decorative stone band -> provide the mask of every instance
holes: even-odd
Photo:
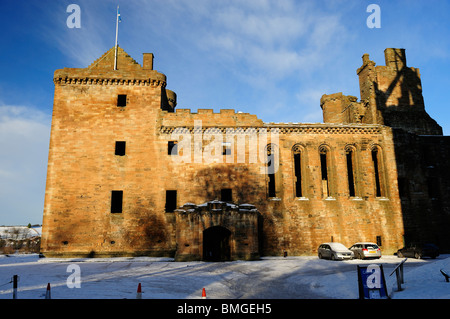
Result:
[[[133,78],[135,79],[112,78],[107,78],[85,77],[54,77],[53,81],[56,84],[62,85],[66,84],[93,85],[132,85],[139,86],[166,87],[166,81],[159,79],[155,79],[149,78],[143,79]]]
[[[381,134],[382,128],[386,126],[378,125],[337,125],[339,126],[322,124],[290,124],[286,123],[282,124],[276,124],[266,123],[266,125],[259,127],[244,127],[222,126],[212,127],[204,126],[200,127],[192,126],[160,126],[160,133],[165,134],[172,134],[177,128],[182,133],[197,133],[204,132],[207,130],[217,132],[227,133],[227,130],[232,130],[236,134],[242,133],[243,134],[247,133],[252,130],[256,130],[267,129],[267,133],[290,134],[353,134],[376,135]]]

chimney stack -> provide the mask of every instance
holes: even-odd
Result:
[[[153,63],[154,57],[153,53],[143,53],[143,69],[149,70],[153,70]]]

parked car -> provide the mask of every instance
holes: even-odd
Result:
[[[323,258],[334,260],[353,259],[354,255],[354,253],[348,249],[342,244],[340,243],[333,242],[329,243],[324,243],[319,246],[318,251],[318,256],[321,260]]]
[[[367,258],[381,258],[382,254],[381,255],[381,250],[377,244],[368,242],[359,242],[361,243],[356,243],[348,249],[354,252],[354,258],[364,259]]]
[[[436,245],[427,243],[423,244],[413,243],[412,244],[397,251],[397,256],[401,258],[406,257],[412,257],[418,259],[422,258],[423,257],[428,257],[435,258],[440,255],[439,254],[439,249]]]

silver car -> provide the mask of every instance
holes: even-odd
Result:
[[[348,248],[354,253],[355,258],[363,259],[368,258],[381,258],[382,254],[381,255],[381,250],[377,244],[368,242],[362,242],[358,243],[355,243],[352,247]]]
[[[354,253],[348,249],[342,244],[340,243],[332,242],[330,243],[324,243],[319,246],[318,251],[318,256],[320,259],[324,258],[334,260],[336,260],[353,259],[354,255]]]

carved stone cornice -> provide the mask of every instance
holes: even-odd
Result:
[[[162,79],[152,78],[147,78],[143,79],[139,78],[129,78],[129,79],[110,77],[101,77],[103,78],[95,77],[80,77],[60,76],[56,76],[52,79],[54,83],[60,85],[70,84],[74,85],[78,84],[79,85],[129,85],[139,86],[166,87],[166,81]]]
[[[159,131],[163,134],[172,134],[177,128],[180,133],[205,133],[206,130],[211,133],[227,133],[228,128],[234,130],[234,134],[245,134],[254,131],[255,133],[261,130],[267,130],[267,133],[290,134],[346,134],[369,135],[376,135],[381,134],[381,128],[384,126],[378,125],[338,125],[316,124],[270,124],[260,127],[240,127],[226,126],[210,127],[204,126],[200,127],[188,126],[161,126]]]

